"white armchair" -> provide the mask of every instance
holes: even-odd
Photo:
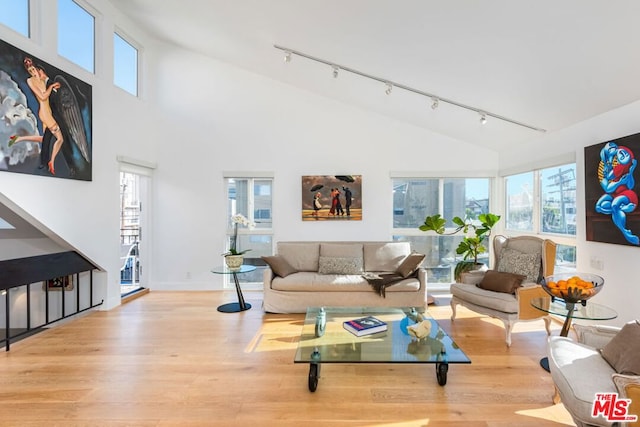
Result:
[[[462,275],[462,283],[455,283],[451,285],[452,298],[451,302],[452,312],[451,321],[455,320],[456,314],[456,306],[461,305],[473,311],[499,319],[504,323],[507,347],[511,345],[511,333],[515,322],[543,319],[548,334],[550,334],[550,317],[545,313],[531,306],[530,301],[534,298],[548,295],[538,283],[546,276],[553,274],[555,263],[556,245],[553,241],[532,236],[521,236],[509,238],[498,234],[493,240],[494,252],[494,268],[498,268],[502,253],[507,248],[521,254],[539,254],[538,263],[531,267],[537,274],[534,280],[524,283],[513,294],[482,289],[476,286],[484,276],[483,272],[473,272]]]
[[[554,336],[549,338],[548,345],[549,364],[550,372],[556,388],[554,403],[562,402],[578,427],[605,426],[639,426],[640,422],[617,424],[608,421],[602,416],[593,417],[592,410],[596,393],[618,393],[619,398],[631,399],[631,404],[628,408],[628,414],[640,416],[640,376],[618,374],[603,357],[600,350],[619,332],[620,328],[608,326],[588,326],[573,324],[577,337],[577,342],[568,337]]]

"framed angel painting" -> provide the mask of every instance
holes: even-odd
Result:
[[[593,241],[634,246],[640,246],[640,215],[637,180],[638,182],[637,158],[640,154],[640,133],[589,146],[584,148],[585,160],[585,184],[586,236],[588,241]]]
[[[36,57],[0,40],[0,104],[5,122],[0,128],[0,170],[5,171],[52,177],[91,181],[92,177],[92,86],[43,61]]]
[[[302,177],[302,221],[346,221],[362,220],[362,175],[311,175]]]

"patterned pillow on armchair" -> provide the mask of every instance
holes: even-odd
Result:
[[[537,253],[525,253],[509,248],[504,248],[501,252],[499,261],[496,271],[517,274],[525,276],[524,283],[538,283],[540,280],[541,254]]]

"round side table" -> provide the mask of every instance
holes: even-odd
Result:
[[[567,304],[562,300],[548,297],[540,297],[531,300],[531,305],[538,310],[565,318],[565,320],[560,335],[566,337],[570,329],[571,325],[573,319],[598,320],[610,320],[617,317],[617,312],[610,308],[599,304],[595,304],[589,301],[583,306],[581,303]],[[549,372],[549,365],[548,358],[544,357],[539,361],[542,368]]]
[[[250,304],[245,302],[240,286],[238,278],[238,274],[248,273],[256,270],[256,266],[250,265],[243,265],[237,270],[231,270],[225,266],[219,266],[212,269],[211,272],[215,274],[230,275],[233,277],[237,294],[238,302],[224,304],[216,308],[218,311],[226,313],[233,313],[248,310],[252,307]]]

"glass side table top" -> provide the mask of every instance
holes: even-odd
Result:
[[[243,264],[238,270],[230,270],[226,265],[224,266],[220,266],[214,267],[211,271],[212,273],[217,274],[234,274],[246,273],[254,271],[257,267],[253,265],[247,265]]]
[[[243,265],[238,269],[229,269],[226,265],[213,268],[211,272],[215,274],[231,275],[234,282],[238,300],[238,302],[234,302],[221,305],[217,309],[218,311],[226,313],[235,313],[247,310],[251,308],[251,304],[245,302],[240,285],[238,277],[238,274],[247,273],[256,270],[256,266],[252,265]]]
[[[410,336],[407,330],[408,326],[416,323],[411,316],[411,308],[359,308],[349,307],[345,308],[325,307],[326,317],[326,327],[322,337],[316,337],[315,330],[316,319],[320,307],[309,307],[307,311],[294,362],[299,363],[308,363],[317,360],[323,363],[374,363],[378,362],[393,363],[472,363],[469,358],[427,312],[421,313],[431,324],[431,329],[428,335],[420,339]],[[389,324],[387,331],[360,337],[356,336],[343,328],[343,322],[363,317],[372,315]],[[311,357],[315,350],[319,353],[319,360]]]
[[[550,296],[531,299],[531,305],[536,308],[547,313],[564,317],[566,317],[570,314],[573,319],[598,320],[610,320],[617,317],[617,312],[614,310],[608,307],[588,301],[585,306],[579,303],[575,303],[571,314],[564,300],[558,299],[551,301]]]

